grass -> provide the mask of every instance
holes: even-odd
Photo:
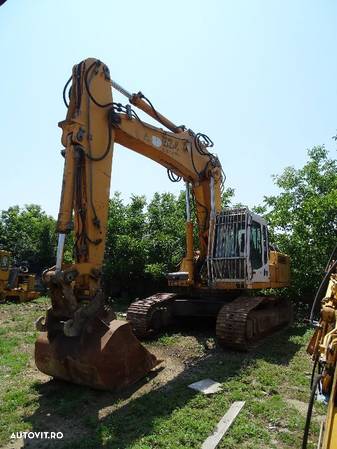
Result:
[[[305,403],[308,399],[311,363],[304,349],[312,332],[303,325],[297,324],[268,339],[254,351],[249,353],[223,352],[215,346],[211,330],[196,332],[167,332],[147,344],[151,349],[160,348],[186,367],[166,382],[150,381],[151,389],[141,384],[129,391],[117,394],[94,391],[83,387],[50,380],[35,369],[33,359],[33,344],[36,336],[34,321],[48,306],[48,302],[43,298],[30,303],[20,304],[1,304],[0,312],[0,445],[6,445],[12,432],[21,431],[63,431],[64,440],[54,441],[51,447],[88,449],[101,448],[124,449],[198,449],[232,403],[237,400],[247,401],[238,417],[219,445],[219,449],[283,449],[300,447],[305,417]],[[205,396],[188,388],[188,384],[207,377],[221,382],[224,390],[211,396]],[[318,435],[318,423],[313,421],[309,448],[314,448]],[[46,441],[36,440],[36,447],[50,447]],[[304,412],[294,406],[294,400],[303,405]],[[320,404],[315,413],[324,414],[324,409]]]
[[[173,346],[178,343],[181,339],[181,334],[179,333],[170,334],[164,333],[157,338],[155,344],[165,346]]]

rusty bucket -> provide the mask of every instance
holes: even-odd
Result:
[[[35,360],[37,368],[44,373],[58,379],[62,379],[74,383],[88,386],[93,388],[107,390],[117,390],[125,388],[141,379],[152,369],[160,363],[138,340],[134,335],[128,322],[117,320],[113,320],[108,324],[101,320],[96,318],[79,337],[66,337],[62,332],[49,339],[47,332],[41,332],[35,343]]]

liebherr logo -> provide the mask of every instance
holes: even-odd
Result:
[[[32,431],[22,431],[20,432],[14,432],[12,433],[10,438],[13,439],[62,439],[63,437],[63,433],[61,432],[46,432],[38,431],[40,432]]]
[[[152,145],[156,147],[156,148],[160,148],[162,144],[162,140],[158,137],[156,136],[152,136]]]

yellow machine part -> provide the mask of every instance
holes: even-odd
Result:
[[[320,287],[324,296],[321,301],[320,319],[315,331],[307,347],[307,351],[315,362],[318,362],[321,369],[321,377],[320,381],[322,393],[329,398],[327,413],[321,429],[320,440],[317,449],[337,449],[337,370],[336,368],[337,362],[337,273],[336,248],[333,253],[327,266],[325,272],[325,277]],[[312,317],[315,304],[314,303],[311,315]],[[327,284],[326,291],[322,288]]]
[[[0,250],[0,292],[4,290],[9,277],[9,269],[10,263],[9,265],[10,257],[10,252],[2,250]]]
[[[274,288],[282,288],[290,286],[290,259],[288,255],[281,253],[277,251],[269,251],[269,268],[270,276],[268,282],[255,282],[253,283],[247,282],[239,287],[250,290]],[[231,290],[237,290],[239,285],[235,282],[227,282],[217,281],[215,284],[216,289]],[[182,286],[184,282],[177,280],[178,281],[172,280],[174,281],[169,280],[169,286]]]
[[[39,292],[35,291],[35,275],[31,274],[23,273],[19,273],[16,284],[14,288],[9,288],[8,283],[11,270],[10,262],[11,254],[10,252],[4,250],[0,250],[0,300],[13,299],[19,300],[19,302],[23,302],[35,299],[40,296]]]
[[[337,408],[336,401],[337,397],[336,393],[337,383],[337,370],[335,370],[332,388],[330,398],[329,400],[327,413],[326,417],[321,434],[323,435],[323,440],[319,444],[318,449],[337,449]]]

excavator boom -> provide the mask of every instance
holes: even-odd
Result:
[[[54,377],[101,389],[115,390],[132,384],[145,375],[160,362],[134,337],[129,323],[117,320],[115,314],[106,310],[101,283],[102,266],[105,246],[113,148],[115,133],[113,126],[112,92],[107,68],[97,60],[89,59],[75,66],[71,78],[72,86],[66,119],[58,125],[62,128],[62,142],[65,148],[62,152],[65,159],[62,189],[57,228],[59,234],[56,266],[44,272],[43,279],[49,288],[52,304],[45,317],[41,317],[36,324],[40,334],[35,345],[35,359],[37,367],[43,372]],[[62,261],[66,234],[74,232],[74,264],[68,266]],[[100,104],[110,104],[109,108],[101,107]]]

